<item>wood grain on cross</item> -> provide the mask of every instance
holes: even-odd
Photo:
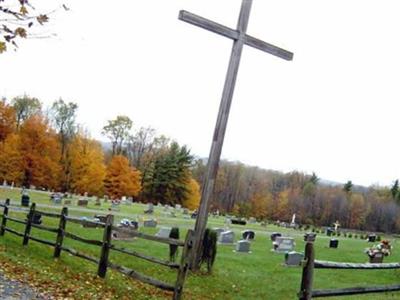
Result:
[[[204,18],[183,10],[179,14],[179,19],[202,28],[224,36],[233,40],[233,45],[227,73],[224,86],[212,143],[205,176],[202,187],[201,201],[195,227],[195,235],[193,249],[194,256],[191,264],[192,269],[198,269],[201,257],[202,241],[206,227],[210,202],[215,182],[229,114],[232,99],[236,80],[242,51],[244,44],[268,53],[286,60],[292,60],[294,54],[281,48],[280,48],[248,35],[246,33],[252,2],[252,0],[242,0],[242,4],[238,21],[237,28],[233,29]]]

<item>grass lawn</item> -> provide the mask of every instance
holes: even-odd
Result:
[[[304,251],[303,231],[280,228],[270,225],[262,228],[258,223],[245,226],[234,225],[230,228],[235,231],[237,241],[243,229],[254,229],[257,235],[251,246],[251,254],[233,253],[234,246],[219,245],[213,275],[189,275],[184,288],[184,299],[295,299],[299,289],[302,271],[300,267],[283,267],[284,255],[271,252],[270,234],[275,231],[295,238],[297,251]],[[169,299],[171,294],[127,278],[114,271],[108,270],[106,281],[95,277],[96,265],[76,257],[71,256],[64,252],[59,260],[52,259],[53,248],[31,241],[27,247],[22,247],[22,239],[7,232],[0,239],[0,267],[7,275],[12,273],[22,280],[30,281],[40,289],[54,291],[55,294],[72,299]],[[314,289],[375,285],[398,284],[400,277],[400,270],[314,270]],[[328,249],[329,237],[324,235],[318,235],[315,243],[316,259],[347,262],[367,262],[367,257],[362,251],[370,245],[364,240],[351,238],[339,237],[339,249]],[[126,266],[144,274],[172,283],[176,280],[176,271],[146,262],[139,259],[111,251],[110,261]],[[133,250],[164,259],[168,259],[168,246],[141,239],[137,239],[128,242],[116,241],[114,243]],[[193,228],[194,220],[184,218],[180,215],[175,218],[166,217],[161,208],[155,207],[155,216],[159,222],[159,226],[180,226],[180,235],[183,240],[188,228]],[[125,216],[142,220],[144,216],[143,211],[147,206],[140,204],[134,204],[129,206],[121,205],[121,211],[114,214],[117,222]],[[67,223],[67,230],[84,237],[101,240],[103,230],[84,228],[77,224]],[[65,245],[99,258],[100,248],[80,243],[66,238]],[[38,210],[58,211],[62,208],[39,207],[41,205],[51,205],[48,193],[30,192],[31,200],[39,205]],[[330,299],[400,299],[400,292],[394,293],[347,297],[333,297]],[[10,198],[19,202],[21,193],[18,189],[10,190],[0,189],[0,199]],[[385,262],[400,262],[400,251],[395,239],[391,238],[394,254],[385,258]],[[56,234],[37,230],[33,227],[32,235],[54,241]],[[224,227],[224,217],[215,218],[211,217],[209,221],[209,227]],[[94,212],[73,210],[78,207],[71,205],[69,215],[93,216]],[[43,217],[43,225],[57,227],[59,220]],[[94,206],[94,202],[87,207],[92,209],[108,211],[110,204],[103,202],[101,207]],[[9,221],[8,226],[23,232],[23,225]],[[141,227],[140,231],[153,234],[159,229]],[[12,212],[12,216],[24,218],[26,213]]]

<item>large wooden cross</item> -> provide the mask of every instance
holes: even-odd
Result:
[[[202,241],[206,227],[210,202],[218,169],[227,123],[236,80],[243,46],[245,44],[286,60],[292,60],[293,53],[272,45],[246,34],[252,2],[252,0],[242,0],[240,13],[236,30],[217,23],[183,10],[179,14],[179,19],[202,28],[232,39],[233,43],[230,60],[224,86],[212,143],[207,165],[207,169],[203,183],[202,189],[201,200],[195,227],[195,235],[193,249],[194,254],[191,264],[191,268],[195,270],[198,269],[201,257]]]

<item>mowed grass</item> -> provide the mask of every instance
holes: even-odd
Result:
[[[212,275],[198,274],[189,274],[185,286],[184,299],[296,299],[300,284],[302,268],[298,267],[287,267],[283,265],[284,255],[271,252],[270,233],[277,231],[296,240],[296,251],[304,251],[303,231],[281,228],[271,225],[262,228],[258,223],[245,226],[231,226],[239,240],[240,232],[245,229],[254,229],[257,235],[251,246],[251,254],[236,253],[233,246],[219,245],[217,257]],[[44,269],[51,280],[65,281],[74,278],[74,274],[90,274],[95,277],[97,269],[96,265],[63,252],[59,261],[52,259],[53,248],[31,241],[27,247],[22,247],[22,239],[7,232],[5,236],[0,238],[0,258],[28,265],[32,268],[39,270]],[[397,284],[400,278],[400,270],[314,270],[314,289]],[[315,244],[316,258],[322,260],[363,263],[368,260],[363,250],[372,244],[360,239],[339,237],[339,249],[328,248],[330,238],[324,235],[318,235]],[[161,299],[170,298],[170,294],[166,294],[151,286],[140,284],[109,269],[104,285],[115,290],[115,298],[142,299]],[[111,251],[110,260],[155,278],[172,283],[176,280],[176,271],[129,256]],[[160,243],[139,239],[131,241],[113,241],[114,244],[163,259],[168,259],[168,246]],[[159,222],[159,226],[180,226],[180,238],[184,239],[187,229],[194,227],[194,220],[185,219],[179,213],[176,219],[165,216],[162,208],[156,207],[155,216]],[[116,223],[125,216],[141,220],[146,217],[143,212],[147,205],[135,204],[129,206],[121,205],[121,211],[115,213]],[[77,224],[68,223],[67,230],[86,238],[102,240],[102,229],[84,228]],[[65,245],[98,258],[101,249],[65,238]],[[329,299],[400,299],[400,293],[360,295],[349,297],[334,297]],[[30,192],[31,200],[38,204],[50,205],[49,194],[38,192]],[[385,262],[400,262],[400,250],[395,239],[388,236],[393,245],[393,254],[385,258]],[[15,201],[20,201],[20,191],[16,189],[12,190],[0,190],[0,199],[10,198]],[[32,235],[53,241],[55,240],[55,234],[32,228]],[[224,217],[209,218],[209,227],[224,227]],[[81,212],[74,210],[77,206],[70,206],[70,215],[93,216],[94,212]],[[58,220],[43,216],[43,225],[57,227]],[[103,203],[100,208],[92,203],[88,207],[106,212],[111,204]],[[159,229],[141,227],[140,231],[154,235]],[[8,226],[22,232],[24,226],[9,221]],[[25,213],[12,212],[13,217],[25,218]],[[54,208],[37,208],[49,211],[61,211],[61,206]],[[72,295],[76,299],[80,299],[80,291]]]

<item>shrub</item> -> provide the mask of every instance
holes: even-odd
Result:
[[[345,236],[343,237],[347,237],[347,233],[345,231],[343,235]]]
[[[312,228],[312,232],[314,233],[315,232],[315,228]]]
[[[170,261],[175,262],[178,252],[178,246],[174,245],[169,245],[169,251]],[[179,239],[179,228],[177,227],[173,227],[171,230],[169,237],[169,238],[178,239]]]
[[[207,228],[204,235],[203,246],[203,251],[201,261],[201,266],[203,263],[207,263],[207,267],[208,273],[211,273],[217,252],[217,232],[208,228]]]
[[[349,233],[348,236],[350,238],[352,238],[353,234],[352,236],[352,233]]]
[[[331,235],[334,236],[336,236],[336,232],[334,230]]]
[[[337,236],[341,236],[341,232],[339,230],[337,233]]]
[[[376,239],[376,241],[380,242],[381,240],[381,236],[379,234]]]
[[[357,233],[356,235],[355,233],[354,238],[357,239],[358,237]]]

